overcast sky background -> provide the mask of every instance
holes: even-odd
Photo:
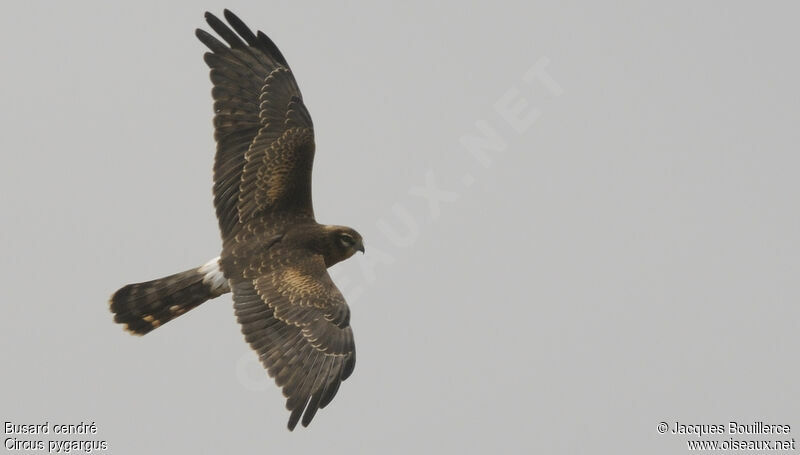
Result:
[[[95,423],[114,454],[155,453],[683,453],[688,436],[658,435],[657,423],[725,424],[730,421],[788,424],[800,432],[800,371],[797,366],[800,239],[798,152],[800,105],[797,8],[793,3],[672,2],[661,5],[536,2],[418,2],[404,6],[363,2],[17,2],[0,17],[2,194],[2,377],[0,419],[17,423]],[[204,26],[203,11],[227,8],[274,39],[291,65],[315,123],[317,149],[313,188],[318,221],[352,226],[364,234],[367,251],[331,270],[350,304],[358,351],[357,369],[309,428],[287,432],[284,400],[242,338],[228,294],[143,337],[131,337],[112,321],[106,300],[118,287],[201,265],[219,253],[220,243],[211,197],[213,153],[211,85],[194,28]]]

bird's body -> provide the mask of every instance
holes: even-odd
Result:
[[[235,313],[246,339],[285,395],[290,412],[289,429],[293,429],[302,416],[303,426],[308,425],[318,409],[327,405],[337,392],[341,382],[352,373],[356,358],[349,309],[326,269],[364,249],[362,237],[350,227],[317,224],[311,202],[311,174],[315,147],[312,122],[289,66],[277,47],[262,32],[254,33],[227,9],[224,16],[230,27],[208,12],[205,20],[224,42],[198,28],[196,35],[211,51],[203,57],[211,69],[215,115],[214,121],[217,150],[214,168],[214,201],[223,242],[221,255],[204,265],[160,279],[124,286],[112,296],[110,304],[116,320],[133,333],[143,335],[213,298],[232,291]]]

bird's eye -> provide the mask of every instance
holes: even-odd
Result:
[[[354,245],[355,241],[353,237],[347,234],[342,234],[340,237],[340,242],[346,247],[350,247]]]

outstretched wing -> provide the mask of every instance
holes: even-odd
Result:
[[[319,408],[323,408],[333,399],[342,381],[351,375],[355,362],[355,348],[352,330],[349,324],[349,309],[342,295],[329,276],[322,256],[310,256],[305,252],[283,250],[270,254],[279,261],[252,279],[236,280],[232,286],[235,312],[247,341],[256,352],[269,374],[283,390],[287,409],[291,411],[288,428],[293,430],[302,415],[302,426],[308,426]]]
[[[203,56],[211,70],[210,75],[213,85],[215,137],[217,144],[214,172],[214,196],[217,215],[223,239],[231,239],[242,226],[255,218],[281,216],[313,218],[311,198],[311,175],[314,152],[313,125],[293,75],[285,59],[273,42],[262,32],[253,33],[237,16],[225,9],[224,16],[230,27],[211,13],[205,15],[208,24],[225,42],[198,28],[196,35],[211,51]]]

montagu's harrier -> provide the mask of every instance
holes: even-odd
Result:
[[[311,177],[315,147],[312,122],[292,72],[277,46],[262,32],[253,33],[238,17],[225,9],[226,23],[206,12],[207,23],[225,43],[199,28],[195,36],[212,51],[204,55],[213,85],[215,139],[217,143],[214,171],[214,202],[222,238],[222,254],[202,266],[156,280],[124,286],[111,297],[110,308],[116,321],[134,334],[143,335],[207,301],[232,291],[235,313],[245,338],[287,398],[287,408],[291,413],[287,427],[292,430],[300,420],[307,427],[319,408],[324,408],[335,396],[341,383],[354,371],[355,349],[348,305],[328,274],[327,268],[365,249],[361,235],[347,227],[317,224],[312,210]]]

